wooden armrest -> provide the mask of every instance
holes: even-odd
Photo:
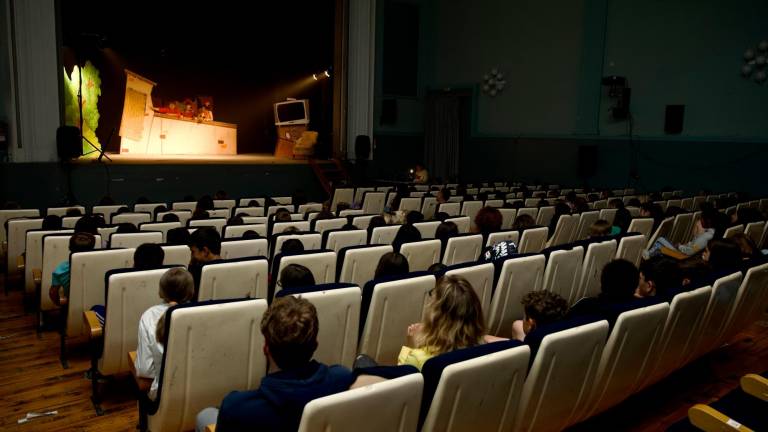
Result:
[[[216,424],[211,424],[206,426],[206,432],[215,432],[216,430]]]
[[[137,354],[136,351],[128,352],[129,363],[129,367],[132,375],[140,391],[144,392],[148,392],[151,387],[153,380],[151,379],[140,377],[137,374],[135,367],[136,358]]]
[[[101,324],[98,319],[97,314],[93,311],[89,310],[84,312],[83,315],[84,322],[88,331],[90,339],[98,338],[103,336],[103,328]]]
[[[701,404],[698,404],[689,409],[688,416],[691,423],[698,428],[706,432],[725,432],[729,431],[748,432],[754,431],[709,406]]]
[[[682,253],[674,249],[671,249],[666,247],[662,247],[661,249],[661,253],[666,256],[680,260],[683,260],[691,257]]]
[[[17,268],[20,272],[24,272],[25,268],[25,256],[23,255],[19,255],[16,260]]]
[[[32,272],[33,279],[34,283],[38,285],[41,284],[42,278],[42,270],[40,269],[33,269]]]
[[[768,401],[768,379],[756,374],[747,374],[741,378],[740,383],[743,391],[764,401]]]
[[[135,368],[135,364],[137,355],[137,351],[131,351],[126,354],[128,354],[129,362],[129,367],[131,372],[134,377],[137,377],[136,369]]]

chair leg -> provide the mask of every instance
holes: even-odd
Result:
[[[99,349],[100,341],[91,341],[91,367],[87,374],[87,376],[91,379],[92,389],[92,393],[91,400],[97,415],[101,416],[105,413],[101,405],[101,396],[99,380],[101,376],[98,370],[98,361],[101,349]]]
[[[67,315],[66,311],[62,310],[61,320],[60,325],[60,361],[64,369],[68,369],[69,365],[67,355],[66,341],[67,325]]]

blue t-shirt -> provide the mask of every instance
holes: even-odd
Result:
[[[64,288],[64,292],[68,295],[70,283],[70,264],[69,260],[65,260],[58,265],[54,270],[52,274],[52,286],[61,286]]]

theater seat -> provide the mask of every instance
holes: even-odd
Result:
[[[485,245],[486,247],[491,246],[502,241],[511,241],[517,245],[519,242],[519,231],[515,230],[504,231],[494,232],[489,234]]]
[[[154,231],[162,233],[162,241],[165,242],[167,238],[167,232],[172,229],[182,227],[182,224],[179,222],[157,222],[155,223],[145,223],[140,225],[139,228],[140,231]]]
[[[187,267],[191,259],[191,252],[188,246],[184,245],[161,245],[165,255],[163,262],[164,265],[177,265]]]
[[[335,252],[327,250],[314,250],[289,255],[277,254],[272,265],[274,270],[272,281],[275,286],[283,269],[290,264],[299,264],[308,268],[313,275],[316,283],[321,284],[331,283],[335,281],[336,269],[336,260],[337,256]],[[275,292],[279,291],[280,287],[276,285]]]
[[[457,217],[446,219],[446,222],[452,222],[456,224],[460,234],[464,234],[469,233],[472,224],[472,220],[467,216],[460,216],[462,217]]]
[[[258,238],[256,239],[238,239],[226,240],[221,242],[221,257],[226,260],[258,256],[268,256],[268,242],[266,238]]]
[[[371,238],[369,244],[374,245],[380,245],[384,244],[391,245],[394,239],[402,225],[388,225],[374,228],[372,232]]]
[[[109,241],[112,248],[135,248],[146,243],[150,243],[159,244],[163,242],[163,236],[162,232],[148,231],[147,232],[129,233],[113,233],[110,237]]]
[[[147,223],[152,221],[152,215],[149,213],[122,213],[112,216],[111,223],[116,225],[122,223],[130,223],[137,227],[143,223]]]
[[[447,242],[445,251],[443,255],[442,263],[448,266],[478,261],[477,260],[483,247],[483,236],[479,234],[472,235],[462,235],[449,238]]]
[[[441,241],[436,240],[427,240],[405,243],[400,247],[400,253],[405,256],[408,261],[410,270],[413,271],[421,271],[426,270],[434,263],[440,262],[441,248]]]
[[[642,257],[642,253],[646,245],[646,237],[643,235],[629,235],[621,238],[615,256],[616,259],[624,259],[631,262],[636,266],[639,266]]]
[[[363,230],[339,230],[337,231],[327,231],[323,234],[326,239],[324,249],[328,249],[338,253],[343,248],[354,246],[361,246],[367,244],[367,231]]]
[[[224,227],[224,234],[223,238],[227,239],[232,238],[241,238],[246,231],[254,231],[262,237],[267,238],[267,224],[246,224],[244,225],[229,225]]]
[[[223,218],[218,218],[214,219],[209,219],[189,220],[187,224],[188,228],[213,227],[220,235],[223,233],[223,229],[227,222],[227,219]]]
[[[570,241],[579,241],[588,238],[589,234],[590,227],[600,218],[600,211],[588,211],[586,212],[582,212],[579,216],[579,222],[574,234]]]
[[[383,255],[392,251],[392,245],[382,245],[380,246],[349,247],[340,250],[338,255],[337,268],[340,272],[337,279],[342,283],[351,283],[360,286],[373,279],[379,261]]]
[[[579,291],[575,300],[577,301],[582,298],[587,297],[595,297],[600,293],[601,287],[601,276],[604,266],[612,260],[613,260],[616,254],[617,245],[615,240],[611,240],[598,243],[593,243],[589,244],[584,259],[580,278]]]
[[[729,313],[728,319],[722,332],[718,337],[721,344],[733,338],[734,335],[753,322],[757,321],[763,314],[768,304],[768,263],[766,263],[749,269],[737,293],[733,308]]]
[[[204,264],[202,268],[198,294],[198,301],[240,298],[267,298],[268,290],[268,278],[269,266],[265,257],[251,257],[220,261]]]
[[[25,295],[30,296],[35,295],[35,277],[34,273],[38,273],[42,279],[44,269],[43,264],[44,240],[45,236],[59,234],[70,235],[74,230],[31,230],[26,233],[25,252],[25,266],[24,273]],[[58,263],[52,265],[57,265]]]
[[[539,228],[530,228],[523,231],[518,249],[519,253],[537,253],[544,249],[548,235],[548,227],[541,227]]]
[[[522,319],[524,314],[522,306],[520,302],[523,296],[529,292],[541,290],[545,261],[544,255],[537,255],[506,259],[501,266],[501,271],[493,293],[488,318],[488,333],[500,337],[512,337],[512,325],[515,320]]]
[[[414,373],[405,376],[313,400],[304,407],[299,432],[331,431],[336,432],[355,432],[361,430],[361,424],[367,432],[416,432],[420,400],[422,395],[423,381],[421,374]]]
[[[294,234],[279,234],[272,237],[272,242],[274,246],[270,248],[272,257],[280,253],[283,244],[290,239],[297,239],[302,242],[305,251],[320,250],[322,243],[322,236],[317,233],[298,233]]]
[[[491,298],[493,289],[494,277],[494,265],[491,263],[469,263],[450,266],[444,273],[445,276],[459,276],[465,278],[471,285],[475,291],[480,301],[484,315],[487,321],[489,315]]]
[[[561,215],[556,225],[555,230],[547,244],[548,247],[561,245],[569,243],[574,236],[580,219],[580,215]]]
[[[434,239],[436,234],[436,228],[442,223],[439,221],[430,221],[426,222],[413,223],[413,225],[420,233],[422,239]]]
[[[577,299],[579,289],[580,275],[582,270],[584,250],[580,245],[569,250],[557,250],[552,252],[547,260],[542,289],[557,293],[572,305]]]
[[[377,192],[369,191],[364,194],[364,196],[361,208],[365,214],[379,214],[383,213],[385,204],[386,194],[385,192]]]
[[[354,200],[355,188],[336,188],[334,191],[330,209],[332,212],[336,212],[338,204],[343,202],[352,205]]]
[[[718,279],[714,283],[706,309],[702,311],[703,317],[701,324],[695,331],[695,335],[686,363],[720,346],[720,334],[724,331],[728,318],[736,303],[737,294],[743,278],[741,272],[736,272]]]
[[[12,219],[7,221],[7,247],[6,251],[7,267],[7,275],[14,275],[18,272],[17,261],[20,256],[25,253],[26,239],[26,235],[28,231],[35,230],[41,230],[43,219],[37,218],[32,219],[24,218]],[[0,231],[2,227],[0,224]]]
[[[646,244],[652,233],[654,221],[652,218],[633,218],[631,222],[627,231],[630,232],[637,232],[644,235],[646,240]]]

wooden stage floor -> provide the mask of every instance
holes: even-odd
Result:
[[[63,369],[58,359],[58,334],[52,331],[43,332],[39,338],[35,332],[34,315],[23,312],[21,292],[16,288],[18,281],[8,295],[4,294],[5,276],[0,275],[0,428],[5,431],[134,431],[137,419],[137,408],[133,397],[133,384],[129,376],[118,377],[104,386],[104,416],[97,416],[90,401],[91,385],[85,374],[90,364],[85,343],[70,349],[70,369]],[[739,377],[750,372],[762,372],[768,369],[768,323],[764,320],[754,324],[740,334],[728,345],[700,359],[601,415],[572,428],[579,431],[653,431],[662,430],[685,416],[689,407],[696,403],[708,403],[737,387]],[[35,419],[21,425],[16,422],[30,411],[39,411],[58,410],[58,416]]]
[[[278,164],[282,165],[309,164],[308,160],[304,159],[282,158],[276,157],[271,154],[250,154],[228,155],[138,155],[114,154],[106,153],[112,160],[112,162],[103,158],[104,162],[115,165],[195,165],[206,164],[229,165],[273,165]],[[73,162],[77,164],[89,164],[96,163],[96,157],[92,156],[79,158]]]

